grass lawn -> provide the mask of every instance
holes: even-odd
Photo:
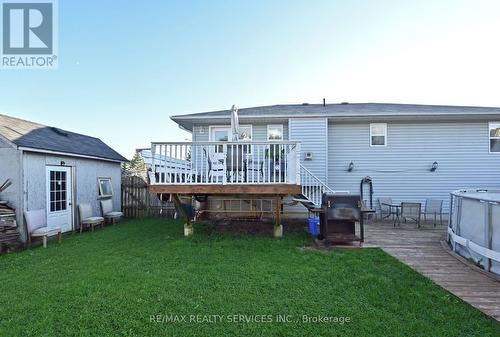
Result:
[[[195,227],[196,235],[188,239],[182,236],[182,225],[175,221],[149,219],[124,221],[118,225],[82,235],[71,235],[60,245],[52,241],[47,249],[38,248],[0,257],[0,336],[300,336],[500,336],[500,325],[380,250],[376,249],[340,250],[326,253],[297,249],[309,243],[306,233],[289,234],[279,240],[266,237],[218,235],[209,226]],[[331,317],[331,322],[314,322],[318,318]],[[167,322],[171,315],[178,315],[178,322]],[[276,322],[277,314],[288,322]],[[311,321],[303,322],[304,314]],[[187,322],[181,322],[183,314]]]

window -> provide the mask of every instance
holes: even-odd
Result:
[[[63,211],[67,209],[67,177],[65,171],[50,171],[50,184],[49,188],[50,196],[50,212],[54,212]]]
[[[219,142],[226,141],[232,141],[232,134],[230,126],[210,126],[210,141],[215,141]],[[239,133],[238,140],[243,141],[252,141],[252,125],[239,125]]]
[[[211,141],[218,141],[216,142],[225,141],[229,141],[230,127],[211,127],[210,138]]]
[[[111,182],[111,178],[98,178],[99,196],[104,197],[111,197],[113,194],[112,186]]]
[[[250,125],[248,126],[240,126],[239,129],[239,140],[244,141],[251,141],[252,139],[252,126]]]
[[[232,141],[232,134],[230,126],[210,126],[210,141],[223,142],[228,141]],[[239,130],[238,141],[252,141],[252,125],[239,125]],[[216,152],[223,152],[223,145],[218,145],[214,148]],[[248,149],[245,149],[245,153],[251,153],[251,146],[248,146]]]
[[[229,141],[230,129],[230,127],[226,126],[211,126],[210,128],[210,132],[209,137],[210,141],[222,142],[223,141]],[[215,152],[219,153],[223,152],[223,147],[222,145],[218,145],[216,146],[215,147]]]
[[[490,122],[489,125],[489,131],[490,149],[490,153],[500,153],[500,122]]]
[[[267,137],[268,141],[276,140],[279,141],[283,140],[283,125],[268,125],[267,128]]]
[[[370,146],[386,146],[387,130],[387,124],[385,123],[371,123],[370,126]]]

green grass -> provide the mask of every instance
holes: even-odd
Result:
[[[174,221],[150,219],[124,221],[118,225],[82,235],[71,235],[60,245],[52,241],[47,249],[37,248],[0,257],[0,336],[292,336],[500,336],[499,324],[437,286],[427,279],[378,249],[338,250],[326,253],[297,249],[310,243],[306,233],[290,234],[279,240],[265,237],[217,235],[209,226],[197,227],[195,236],[186,239],[182,235],[182,225]],[[302,315],[348,317],[349,323],[302,323]],[[225,315],[221,323],[191,323],[189,315]],[[187,315],[188,322],[150,322],[152,315]],[[234,323],[233,315],[245,315],[249,318],[265,315],[264,319],[274,321],[265,323]],[[289,315],[290,322],[275,322],[275,315]]]

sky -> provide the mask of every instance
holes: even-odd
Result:
[[[477,0],[463,1],[458,0],[408,1],[404,0],[304,1],[255,0],[243,1],[183,1],[59,0],[59,67],[55,70],[0,70],[0,113],[98,137],[129,159],[137,148],[147,147],[151,141],[182,141],[190,138],[189,134],[181,130],[169,119],[171,115],[229,109],[234,103],[238,108],[279,104],[318,103],[360,102],[500,106],[500,1]]]

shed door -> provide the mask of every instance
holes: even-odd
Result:
[[[49,228],[59,227],[64,232],[72,230],[72,183],[71,168],[69,167],[47,166],[46,170],[47,188],[47,224]]]

